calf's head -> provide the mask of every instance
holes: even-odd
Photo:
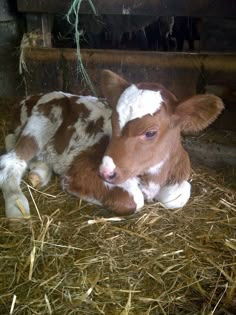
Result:
[[[108,70],[103,70],[101,85],[103,93],[107,100],[112,107],[112,136],[99,169],[100,175],[105,181],[116,185],[122,183],[128,179],[137,176],[150,172],[163,166],[166,161],[171,158],[171,155],[176,155],[181,148],[180,133],[196,132],[206,128],[209,124],[215,120],[224,107],[220,98],[216,96],[207,94],[200,95],[196,95],[180,103],[175,96],[161,85],[156,83],[146,83],[130,84],[118,75]]]

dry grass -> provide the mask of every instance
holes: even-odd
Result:
[[[57,178],[41,192],[33,190],[25,183],[21,184],[30,201],[33,218],[23,223],[9,223],[4,217],[2,195],[0,199],[1,216],[0,221],[0,245],[1,249],[0,264],[0,314],[63,314],[92,314],[121,315],[198,314],[211,315],[236,314],[236,214],[234,170],[230,169],[222,172],[195,167],[191,177],[193,187],[192,198],[185,208],[175,211],[165,210],[158,203],[146,206],[139,214],[123,218],[114,218],[106,210],[85,203],[61,192]],[[6,129],[5,120],[1,120],[1,132]]]

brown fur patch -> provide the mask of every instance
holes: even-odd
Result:
[[[59,104],[62,108],[62,114],[63,120],[55,135],[54,140],[54,146],[57,152],[60,154],[64,151],[68,144],[70,139],[74,132],[74,128],[73,126],[78,120],[79,119],[83,119],[81,120],[86,121],[87,117],[89,116],[90,112],[86,107],[84,104],[79,104],[75,103],[75,100],[77,100],[77,97],[69,97],[71,98],[62,99],[65,100]]]
[[[96,133],[101,132],[103,131],[104,119],[105,118],[101,117],[99,118],[95,121],[90,121],[87,126],[86,129],[86,133],[87,133],[91,135],[98,134]]]
[[[33,137],[27,136],[21,136],[16,144],[15,148],[14,150],[17,156],[21,159],[27,161],[31,160],[36,154],[39,148]]]
[[[101,78],[101,90],[104,96],[107,100],[110,106],[114,107],[115,108],[117,102],[121,94],[130,84],[120,76],[109,70],[103,70]]]
[[[218,116],[224,108],[224,104],[220,98],[214,95],[206,94],[201,95],[196,95],[179,104],[176,109],[175,114],[175,120],[180,126],[182,132],[187,133],[194,133],[204,129],[212,123]]]
[[[33,95],[29,97],[29,98],[25,100],[25,104],[27,109],[27,116],[29,117],[31,115],[33,107],[34,107],[42,96],[42,94],[37,94],[39,95]]]

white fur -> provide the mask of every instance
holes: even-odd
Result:
[[[87,133],[86,132],[87,120],[85,123],[82,119],[78,119],[76,123],[72,126],[70,127],[74,128],[74,132],[69,142],[67,151],[71,150],[69,149],[75,149],[79,147],[77,146],[82,146],[86,147],[90,145],[90,138],[91,136]]]
[[[148,114],[152,115],[161,108],[163,100],[161,95],[159,91],[145,90],[139,89],[134,85],[129,86],[121,95],[118,101],[116,109],[119,116],[119,122],[121,130],[125,126],[127,122],[136,118],[140,118]]]
[[[106,172],[112,173],[115,170],[116,166],[114,163],[113,159],[109,156],[104,156],[102,160],[102,162],[99,169],[101,173]]]
[[[52,175],[52,171],[49,165],[45,163],[42,161],[33,161],[29,163],[29,170],[30,168],[29,179],[32,175],[36,175],[39,179],[41,181],[37,184],[41,187],[46,186],[50,180]]]
[[[138,177],[134,177],[127,180],[121,184],[117,185],[117,187],[119,187],[128,192],[131,197],[133,197],[134,201],[136,204],[136,211],[140,210],[144,205],[144,196],[139,186],[140,185],[140,181]],[[115,186],[115,185],[105,182],[104,181],[104,185],[109,189],[113,189]]]
[[[21,108],[20,119],[22,125],[25,123],[28,117],[27,110],[27,108],[25,104],[25,100]]]
[[[86,124],[83,124],[82,120],[80,120],[80,124],[77,124],[76,131],[72,136],[70,140],[68,145],[62,154],[58,154],[55,150],[53,146],[49,145],[47,148],[46,156],[46,160],[50,161],[53,168],[53,170],[56,174],[60,174],[64,173],[68,169],[72,162],[75,157],[82,151],[86,150],[87,148],[92,146],[100,140],[104,135],[102,132],[92,136],[85,132]]]
[[[69,126],[69,128],[73,128],[74,132],[67,146],[62,154],[58,154],[55,150],[53,145],[49,144],[46,150],[42,155],[42,159],[49,161],[52,166],[55,173],[59,175],[65,173],[71,164],[73,160],[80,152],[85,150],[90,147],[99,142],[101,138],[105,135],[111,135],[111,124],[110,120],[111,110],[106,108],[105,104],[99,102],[97,98],[90,96],[81,96],[76,102],[78,105],[83,104],[90,112],[89,116],[85,121],[82,119],[78,119],[74,125]],[[93,135],[89,134],[86,130],[87,127],[91,121],[96,122],[100,117],[104,118],[103,130]],[[57,123],[60,124],[60,118]]]
[[[13,149],[16,143],[16,138],[15,134],[8,134],[5,138],[5,148],[7,152],[8,152]]]
[[[33,115],[27,123],[22,133],[23,136],[28,136],[34,138],[40,150],[44,147],[44,146],[54,134],[56,129],[58,128],[61,123],[62,120],[58,121],[56,125],[55,121],[53,124],[50,120],[50,119],[42,115]]]
[[[91,112],[93,111],[96,116],[95,112],[99,112],[99,115],[105,109],[109,110],[110,112],[110,109],[108,109],[106,103],[104,103],[98,100],[98,98],[91,96],[80,96],[78,100],[75,102],[78,104],[82,104],[86,106]]]
[[[186,204],[190,197],[191,189],[191,185],[188,181],[183,181],[183,182],[179,184],[169,185],[162,187],[156,197],[156,198],[165,208],[170,209],[180,208],[184,206]]]
[[[102,203],[96,199],[95,198],[83,197],[83,200],[90,203],[95,205],[102,206]],[[77,197],[79,197],[78,195]]]
[[[23,194],[20,188],[20,184],[21,178],[27,166],[26,162],[18,158],[14,152],[10,152],[0,157],[0,187],[2,190],[5,202],[6,217],[22,217],[23,215],[20,210],[19,204],[23,207],[25,211],[25,215],[28,216],[29,214],[29,206],[28,202],[26,198]]]
[[[57,92],[46,93],[48,94],[42,95],[42,97],[38,100],[37,105],[50,102],[51,101],[55,99],[63,98],[63,97],[67,94],[59,91],[55,91]]]
[[[160,185],[155,183],[151,181],[146,185],[142,185],[141,188],[142,191],[146,200],[150,201],[149,202],[153,201],[153,200],[156,196],[158,193],[160,189]]]
[[[62,121],[62,108],[59,106],[53,106],[51,110],[49,115],[49,119],[54,122],[57,122],[57,125],[59,121],[59,125]]]
[[[11,218],[22,218],[22,217],[26,218],[30,217],[30,210],[28,201],[20,189],[20,188],[16,190],[10,190],[9,188],[5,187],[2,190],[5,202],[5,209],[6,217]],[[24,209],[24,212],[21,211],[20,208]]]
[[[90,114],[88,118],[87,117],[87,121],[95,121],[101,117],[103,117],[104,121],[103,130],[105,134],[110,135],[111,133],[111,122],[110,118],[111,114],[111,109],[107,107],[107,104],[98,100],[96,97],[90,96],[80,96],[76,103],[81,104],[83,104],[89,111],[90,109]]]
[[[13,179],[16,180],[18,185],[20,184],[21,177],[25,170],[27,166],[26,162],[25,161],[20,159],[16,156],[15,152],[10,152],[0,157],[0,188],[6,183],[11,181],[11,178],[15,178]],[[10,185],[10,183],[7,184]]]
[[[142,192],[139,187],[140,180],[139,182],[139,180],[136,176],[135,178],[131,178],[122,183],[122,184],[116,186],[120,187],[129,193],[130,196],[133,197],[134,201],[136,204],[136,211],[140,210],[144,205],[144,197]]]
[[[164,159],[155,165],[149,168],[147,171],[148,174],[155,175],[159,174],[159,173],[163,166],[166,161],[166,158]]]

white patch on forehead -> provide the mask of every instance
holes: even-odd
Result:
[[[124,91],[121,95],[118,101],[117,108],[117,112],[119,116],[119,122],[121,130],[127,122],[136,118],[140,118],[148,114],[152,115],[161,108],[163,100],[160,91],[145,90],[139,89],[134,85],[132,85]]]

